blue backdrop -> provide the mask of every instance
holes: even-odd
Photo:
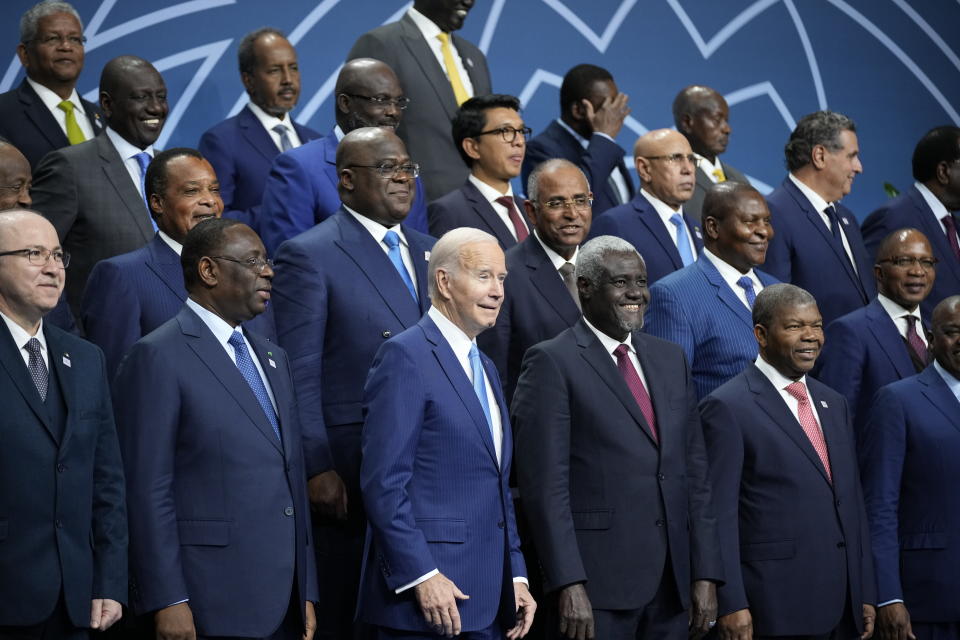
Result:
[[[778,184],[784,175],[782,148],[797,119],[821,107],[842,111],[857,121],[864,171],[845,202],[862,218],[886,198],[882,186],[887,181],[902,190],[910,185],[910,154],[919,136],[934,125],[960,122],[960,0],[572,0],[478,0],[462,33],[488,54],[495,91],[521,96],[526,122],[538,132],[557,114],[557,90],[564,72],[576,63],[591,62],[610,69],[621,90],[629,94],[632,113],[618,140],[626,150],[645,130],[673,125],[669,106],[678,90],[689,83],[705,83],[722,92],[730,103],[733,134],[725,159],[752,177],[762,191]],[[75,0],[88,36],[86,66],[79,85],[80,93],[95,101],[99,70],[113,56],[131,53],[150,59],[166,77],[172,109],[158,146],[195,146],[203,130],[236,111],[246,102],[236,65],[236,45],[245,32],[269,24],[285,31],[299,51],[303,88],[295,119],[323,132],[332,126],[331,91],[343,57],[361,32],[398,18],[410,3],[393,0],[193,0],[187,1]],[[18,84],[23,74],[15,55],[17,18],[35,0],[4,0],[5,27],[0,35],[0,51],[8,51],[8,61],[0,59],[0,92]]]

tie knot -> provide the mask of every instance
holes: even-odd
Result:
[[[235,330],[231,335],[227,343],[231,345],[236,349],[234,350],[245,349],[245,346],[242,334],[239,331]]]
[[[566,278],[574,274],[575,270],[575,266],[570,262],[566,262],[560,266],[558,270],[563,277]]]
[[[737,284],[745,290],[753,290],[753,281],[747,276],[743,276],[737,280]]]
[[[58,103],[57,107],[63,111],[69,116],[74,110],[75,106],[70,100],[64,100]]]
[[[684,221],[680,213],[675,213],[670,216],[669,220],[672,224],[676,226],[678,231],[684,223]]]
[[[479,361],[480,357],[478,348],[476,343],[472,343],[469,351],[468,356],[471,362],[475,361]]]
[[[944,225],[947,230],[952,230],[956,228],[956,224],[954,219],[952,215],[948,213],[941,218],[941,221]]]
[[[142,175],[144,175],[146,170],[152,159],[149,153],[145,152],[140,152],[131,157],[136,160],[139,166]]]
[[[441,32],[437,34],[437,38],[443,45],[447,45],[449,43],[450,35],[445,32]]]
[[[904,316],[908,325],[908,328],[915,330],[917,319],[914,315],[910,314]]]
[[[275,132],[282,137],[288,131],[288,127],[283,124],[278,124],[271,128]]]
[[[510,210],[514,205],[514,201],[512,197],[508,195],[503,195],[505,196],[498,197],[495,201]]]
[[[625,344],[621,344],[614,349],[613,353],[618,359],[618,360],[623,358],[627,356],[628,348]]]
[[[398,248],[400,244],[400,239],[398,234],[392,230],[388,230],[385,235],[383,241],[390,249]]]
[[[39,340],[35,337],[30,338],[24,347],[28,353],[35,356],[39,356],[41,352],[41,344]]]
[[[808,400],[807,390],[805,386],[802,382],[797,381],[790,384],[784,389],[801,403],[807,402]]]

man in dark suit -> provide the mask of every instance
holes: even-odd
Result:
[[[843,114],[827,111],[819,111],[801,118],[784,149],[789,175],[767,198],[776,235],[770,244],[765,269],[776,278],[809,290],[815,297],[825,324],[867,304],[876,293],[871,264],[854,214],[838,201],[849,193],[855,176],[862,171],[854,122]]]
[[[707,396],[700,405],[718,520],[726,583],[718,589],[719,613],[717,624],[720,638],[740,638],[867,639],[873,632],[875,588],[867,525],[849,411],[844,397],[806,375],[813,366],[823,344],[822,320],[814,296],[792,284],[774,284],[759,293],[752,311],[760,355],[754,364]]]
[[[318,600],[316,570],[313,560],[299,420],[289,362],[284,351],[239,326],[265,310],[273,272],[261,241],[249,227],[231,219],[206,220],[188,233],[180,260],[189,297],[178,315],[136,343],[122,363],[115,382],[114,399],[127,479],[130,532],[131,604],[137,614],[151,614],[158,639],[206,636],[311,640],[315,625],[313,603]]]
[[[36,168],[42,158],[51,151],[88,140],[102,131],[99,111],[96,105],[81,98],[76,90],[76,84],[84,64],[84,35],[81,21],[75,9],[67,2],[41,2],[31,7],[20,19],[20,42],[17,47],[17,55],[27,75],[18,87],[0,95],[0,135],[14,144],[26,157],[31,167]]]
[[[720,555],[694,387],[680,347],[638,332],[649,299],[644,261],[627,241],[606,235],[587,242],[580,250],[576,271],[583,319],[556,337],[531,348],[526,354],[511,408],[515,427],[518,487],[543,570],[546,590],[557,602],[560,635],[572,639],[681,638],[704,635],[716,613],[716,583],[722,581]]]
[[[43,321],[43,317],[57,305],[70,257],[62,251],[55,229],[38,214],[22,210],[0,212],[0,403],[4,409],[0,422],[0,541],[0,638],[88,638],[86,628],[104,630],[118,620],[127,594],[127,531],[123,472],[102,353],[95,347]]]
[[[650,283],[695,262],[703,247],[703,240],[699,222],[684,211],[684,204],[692,195],[695,182],[694,174],[698,162],[686,138],[678,132],[668,129],[659,129],[648,133],[637,140],[634,149],[636,169],[643,186],[632,201],[614,208],[596,218],[591,230],[591,236],[612,235],[623,238],[636,247],[644,258]]]
[[[336,213],[341,205],[338,189],[339,179],[335,159],[338,144],[345,134],[362,127],[381,127],[392,130],[396,129],[410,100],[405,97],[395,74],[387,65],[377,60],[362,58],[348,61],[340,71],[334,91],[336,96],[334,105],[336,125],[328,135],[275,157],[266,183],[260,213],[262,233],[268,250],[273,255],[283,242],[307,230]],[[415,179],[416,195],[405,223],[418,231],[427,232],[427,204],[423,185],[419,177]]]
[[[669,275],[655,283],[650,290],[652,301],[646,319],[646,333],[681,345],[689,363],[699,400],[739,373],[757,358],[757,345],[753,333],[751,310],[757,294],[765,287],[777,283],[775,279],[757,268],[764,263],[769,242],[775,233],[770,222],[770,213],[762,196],[748,184],[731,181],[710,186],[703,210],[704,250],[697,262]]]
[[[527,138],[530,133],[519,113],[520,103],[514,96],[493,94],[471,98],[461,106],[453,122],[453,140],[470,171],[466,184],[429,204],[428,213],[430,233],[438,238],[451,229],[467,226],[481,229],[495,236],[504,252],[529,236],[529,226],[513,194],[511,180],[520,174]]]
[[[960,497],[956,490],[960,477],[956,460],[960,450],[960,295],[941,300],[933,312],[931,351],[936,359],[925,371],[879,390],[860,444],[863,483],[872,538],[873,559],[876,565],[878,592],[877,626],[881,638],[960,639],[960,580],[955,569],[960,561]]]
[[[630,110],[627,105],[628,95],[619,92],[611,74],[603,68],[587,64],[582,64],[574,67],[565,74],[560,90],[560,116],[529,142],[522,172],[524,185],[528,183],[530,174],[536,166],[549,159],[564,158],[579,166],[587,176],[591,191],[595,194],[593,209],[595,215],[631,200],[635,192],[634,185],[623,159],[625,152],[615,141]]]
[[[108,126],[103,135],[83,143],[52,152],[35,168],[31,194],[35,208],[54,224],[65,248],[72,256],[71,276],[66,287],[67,299],[75,315],[79,316],[81,298],[90,272],[100,260],[131,251],[144,245],[153,237],[155,228],[146,206],[143,186],[146,168],[154,153],[153,144],[161,132],[168,110],[166,87],[162,77],[148,61],[132,56],[120,56],[105,64],[100,81],[100,102]]]
[[[916,181],[907,192],[885,204],[868,216],[862,226],[864,241],[871,256],[875,255],[880,244],[894,230],[909,227],[917,228],[926,235],[932,246],[934,257],[938,260],[936,281],[930,294],[921,304],[921,312],[929,318],[933,308],[943,299],[960,291],[960,218],[957,213],[960,208],[960,128],[952,125],[931,129],[916,145],[912,159],[913,176]]]
[[[817,379],[845,396],[851,411],[855,430],[858,438],[869,415],[875,393],[883,386],[923,371],[929,361],[925,324],[921,314],[921,306],[935,284],[936,263],[930,243],[924,235],[915,229],[901,229],[889,235],[879,248],[874,269],[879,294],[868,305],[839,318],[828,325],[825,332],[826,342],[814,372]]]
[[[508,413],[493,363],[479,352],[474,338],[494,324],[503,296],[504,256],[494,237],[478,229],[462,228],[449,232],[436,244],[430,260],[428,286],[432,305],[424,319],[379,348],[364,390],[363,458],[361,484],[369,521],[357,617],[378,627],[380,640],[455,636],[469,640],[521,639],[531,627],[536,605],[529,593],[508,483],[512,454],[512,439]]]
[[[710,186],[726,181],[734,181],[749,184],[748,180],[739,170],[720,160],[719,156],[726,151],[731,131],[729,120],[729,108],[724,97],[711,88],[700,85],[691,85],[681,90],[674,100],[672,110],[676,128],[686,136],[699,161],[693,195],[684,205],[685,212],[699,222],[702,218],[703,203]]]
[[[474,0],[454,2],[450,0],[414,0],[413,5],[400,21],[381,26],[360,36],[347,56],[347,61],[364,56],[384,62],[395,72],[406,96],[412,101],[413,107],[397,128],[397,133],[405,143],[413,159],[422,165],[427,200],[432,201],[456,189],[466,180],[468,172],[461,162],[450,135],[450,124],[459,106],[472,97],[491,93],[491,80],[485,56],[475,45],[452,33],[462,27]]]
[[[30,164],[21,152],[12,144],[8,141],[0,138],[0,211],[16,208],[29,208],[33,202],[29,192],[31,187],[31,173]]]
[[[299,404],[311,500],[318,513],[315,522],[320,573],[325,576],[321,594],[320,637],[351,638],[366,521],[359,488],[363,385],[376,351],[384,340],[415,324],[430,306],[427,291],[427,262],[434,239],[404,225],[413,197],[415,169],[401,140],[390,129],[367,127],[348,132],[336,150],[340,197],[344,205],[329,219],[283,244],[276,253],[277,269],[274,303],[279,342],[290,353]]]
[[[221,196],[224,202],[224,216],[244,222],[256,230],[261,229],[258,213],[267,176],[274,159],[280,152],[299,147],[310,140],[320,138],[321,134],[295,122],[289,114],[296,105],[300,94],[300,74],[296,51],[279,30],[265,27],[246,34],[238,46],[238,57],[241,79],[249,97],[249,102],[237,115],[217,124],[203,134],[197,147],[214,168],[219,179]]]

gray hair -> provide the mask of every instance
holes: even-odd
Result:
[[[242,73],[253,74],[257,65],[257,61],[254,47],[257,40],[266,35],[274,35],[285,39],[286,38],[283,32],[276,28],[267,26],[258,29],[248,33],[241,39],[237,51],[239,71]]]
[[[855,133],[856,129],[854,121],[845,115],[830,111],[817,111],[803,117],[797,124],[784,148],[787,169],[793,172],[805,166],[811,162],[811,156],[814,146],[821,145],[833,152],[838,151],[843,148],[840,138],[841,133],[846,130]]]
[[[460,227],[447,232],[436,242],[431,250],[428,268],[428,287],[429,295],[432,300],[437,300],[439,296],[436,283],[436,272],[441,269],[449,273],[455,273],[459,270],[461,249],[464,245],[479,243],[491,243],[499,245],[497,239],[492,235],[479,229],[468,227]]]
[[[588,190],[590,189],[590,183],[583,171],[576,165],[568,160],[561,158],[553,158],[540,163],[533,170],[528,177],[527,184],[527,198],[535,203],[539,203],[539,182],[542,174],[562,168],[569,168],[576,169],[583,178]]]
[[[756,296],[752,312],[752,320],[754,325],[760,325],[769,328],[779,309],[786,307],[803,306],[816,303],[814,296],[804,289],[794,285],[785,283],[779,283],[762,288],[761,292]]]
[[[73,6],[66,2],[58,1],[45,0],[35,5],[26,11],[21,17],[19,27],[21,43],[26,43],[34,39],[37,32],[39,20],[47,16],[58,13],[67,13],[75,17],[80,24],[82,33],[83,28],[83,24],[79,15]]]
[[[577,259],[575,274],[577,279],[584,278],[593,285],[598,285],[605,268],[603,262],[608,253],[632,253],[637,255],[643,262],[643,258],[631,243],[619,237],[606,235],[593,238],[580,247]]]

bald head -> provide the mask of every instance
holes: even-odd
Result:
[[[659,129],[650,132],[638,139],[634,146],[635,164],[638,175],[645,190],[668,205],[672,209],[679,210],[683,203],[692,198],[695,182],[694,173],[696,167],[690,144],[684,135],[671,129]]]
[[[935,308],[932,315],[932,329],[933,339],[931,343],[931,351],[937,362],[955,378],[960,378],[960,295],[955,295],[942,300]]]
[[[361,127],[383,127],[394,129],[399,125],[402,113],[403,91],[395,73],[389,65],[371,58],[358,58],[349,61],[344,65],[337,79],[336,88],[335,117],[338,124],[345,133]]]
[[[29,163],[20,151],[13,145],[4,141],[0,141],[0,211],[15,208],[28,208],[32,202],[29,192],[31,185],[31,169]]]
[[[113,130],[127,141],[140,149],[145,149],[154,143],[159,136],[168,113],[167,92],[163,78],[150,62],[138,57],[126,55],[111,59],[103,68],[100,81],[100,105],[109,126]]]
[[[874,272],[879,293],[909,311],[916,309],[930,294],[936,277],[935,260],[929,240],[921,231],[911,228],[904,228],[891,233],[882,241],[878,249]]]
[[[356,129],[345,135],[337,147],[336,164],[339,177],[338,191],[343,203],[358,213],[387,227],[392,227],[405,220],[416,193],[416,185],[412,162],[401,139],[390,129],[374,127]]]
[[[0,213],[0,253],[17,252],[0,257],[0,311],[29,333],[34,334],[39,327],[40,319],[57,305],[65,280],[64,262],[54,258],[53,253],[61,250],[56,231],[50,222],[35,212],[19,208]],[[21,250],[30,250],[38,252],[35,256],[29,256]]]
[[[677,129],[687,137],[694,152],[713,161],[726,150],[731,130],[729,123],[729,108],[724,98],[714,89],[701,85],[691,85],[680,91],[673,104],[673,115]]]

